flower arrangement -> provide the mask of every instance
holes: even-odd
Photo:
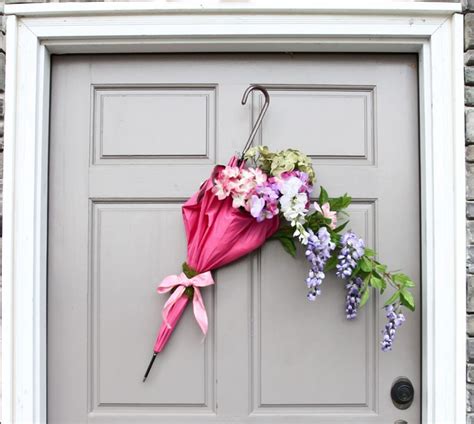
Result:
[[[415,284],[406,274],[388,272],[387,266],[377,261],[375,252],[365,246],[365,242],[352,231],[344,231],[349,221],[337,223],[352,200],[347,194],[332,199],[322,186],[317,200],[311,199],[316,177],[311,161],[307,156],[294,148],[272,153],[266,146],[250,148],[270,101],[269,92],[261,85],[251,85],[245,91],[242,100],[244,105],[250,93],[256,89],[264,95],[265,102],[240,157],[233,156],[227,166],[217,165],[210,176],[182,206],[183,221],[187,240],[187,258],[179,275],[170,275],[164,278],[157,289],[158,293],[171,293],[162,310],[162,320],[153,349],[153,354],[143,378],[145,382],[157,356],[165,348],[187,305],[192,300],[194,315],[203,333],[207,333],[208,317],[200,290],[214,284],[212,271],[233,262],[259,248],[269,239],[277,239],[291,256],[296,256],[296,242],[305,246],[305,254],[310,266],[306,283],[308,290],[307,298],[314,302],[321,294],[323,282],[328,272],[334,270],[337,277],[344,280],[346,289],[345,312],[348,320],[353,320],[369,298],[371,291],[377,290],[383,293],[388,287],[394,292],[384,305],[387,319],[381,343],[382,351],[391,351],[397,329],[405,322],[404,308],[414,311],[414,298],[410,290]]]
[[[375,252],[367,247],[364,241],[351,230],[346,231],[348,220],[338,226],[338,220],[351,203],[351,198],[347,194],[336,198],[331,198],[322,186],[317,200],[310,200],[316,178],[310,159],[298,150],[290,149],[272,153],[265,145],[249,149],[245,155],[246,167],[235,164],[224,167],[215,174],[212,191],[219,200],[232,199],[232,207],[248,213],[259,223],[280,216],[280,225],[273,238],[279,240],[286,251],[292,256],[296,256],[296,242],[300,243],[306,247],[305,254],[310,266],[306,283],[308,290],[307,298],[314,302],[321,293],[323,282],[328,272],[334,270],[337,277],[345,281],[346,294],[345,309],[347,320],[354,320],[357,316],[358,310],[364,306],[373,290],[377,290],[382,294],[388,287],[394,291],[385,304],[387,322],[382,333],[381,349],[386,352],[392,349],[396,331],[405,321],[404,308],[411,310],[415,308],[414,299],[410,289],[414,287],[413,281],[401,272],[392,273],[387,270],[387,266],[377,261]]]
[[[352,199],[346,194],[332,199],[322,186],[317,200],[311,199],[316,177],[310,159],[298,150],[290,149],[272,153],[266,146],[259,146],[248,150],[243,158],[232,157],[227,166],[218,165],[196,193],[182,205],[183,221],[187,239],[187,259],[182,268],[182,273],[165,277],[157,288],[158,293],[171,293],[162,310],[163,319],[153,349],[153,354],[142,381],[147,379],[156,357],[164,349],[187,305],[192,300],[194,315],[203,333],[207,333],[208,323],[207,313],[200,290],[214,284],[212,271],[228,264],[259,248],[270,238],[279,240],[286,251],[296,257],[296,243],[301,243],[305,248],[305,254],[310,267],[306,281],[308,291],[307,298],[314,302],[321,294],[324,280],[328,272],[335,270],[336,276],[344,281],[346,290],[345,311],[348,320],[353,320],[369,298],[371,291],[377,290],[383,293],[388,287],[394,292],[385,304],[386,316],[388,320],[384,328],[381,346],[383,351],[391,351],[397,329],[405,322],[404,308],[415,310],[414,299],[410,289],[414,287],[413,281],[405,274],[388,272],[387,266],[377,262],[375,252],[365,246],[365,242],[350,230],[344,231],[349,221],[338,223]]]

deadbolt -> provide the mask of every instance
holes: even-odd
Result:
[[[413,401],[414,397],[414,388],[411,382],[407,377],[401,377],[396,379],[392,386],[391,391],[391,398],[393,403],[397,408],[402,410],[406,409],[410,407]]]

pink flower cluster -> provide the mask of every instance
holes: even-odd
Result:
[[[253,168],[243,169],[233,166],[227,166],[219,172],[215,181],[215,185],[213,189],[214,194],[221,200],[231,196],[233,200],[233,207],[236,208],[243,207],[247,210],[251,210],[248,206],[248,202],[258,185],[263,183],[267,180],[267,176],[258,168]]]
[[[269,219],[278,214],[278,200],[279,194],[274,183],[273,178],[267,179],[267,175],[258,168],[241,168],[233,166],[227,166],[218,173],[213,190],[214,193],[221,201],[231,195],[233,208],[238,208],[242,207],[260,222],[265,219]]]
[[[296,220],[300,214],[301,219],[307,211],[309,200],[309,196],[312,190],[308,175],[300,171],[283,172],[279,177],[269,177],[258,168],[241,168],[233,166],[227,166],[218,173],[213,190],[214,194],[221,200],[231,196],[233,208],[243,208],[260,222],[266,219],[271,219],[281,211],[289,221]]]

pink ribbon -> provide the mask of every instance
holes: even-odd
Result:
[[[162,311],[162,316],[165,323],[170,329],[171,327],[168,321],[168,316],[172,307],[183,294],[187,287],[194,287],[193,308],[195,317],[203,333],[206,334],[208,327],[208,319],[206,310],[199,287],[204,287],[212,285],[215,283],[210,272],[208,271],[197,275],[189,279],[184,273],[177,275],[166,276],[157,289],[158,293],[162,294],[170,291],[176,287],[176,288],[165,304]]]

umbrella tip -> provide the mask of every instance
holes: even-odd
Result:
[[[157,355],[157,351],[156,353],[155,351],[151,359],[144,376],[142,382],[145,382],[149,374],[155,360]]]

